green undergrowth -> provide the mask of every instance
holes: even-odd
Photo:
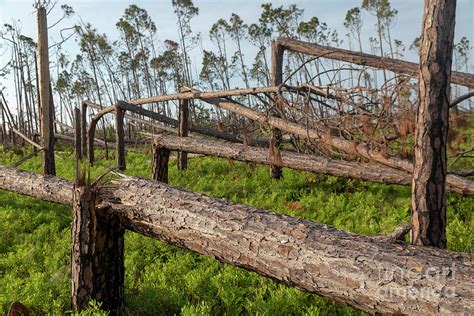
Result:
[[[351,315],[359,312],[317,296],[305,293],[252,273],[185,250],[156,241],[128,231],[126,238],[125,252],[126,278],[126,307],[121,312],[126,315],[213,315],[217,314],[236,315],[256,314],[263,315]],[[409,219],[410,191],[408,187],[378,184],[284,169],[284,179],[278,181],[270,179],[267,166],[253,167],[247,164],[212,158],[190,158],[188,171],[178,173],[175,162],[170,162],[170,184],[199,192],[334,226],[352,232],[371,235],[389,232],[397,225]],[[20,301],[29,307],[34,314],[63,314],[69,310],[70,279],[70,207],[45,202],[0,190],[0,313],[5,315],[11,301]],[[450,250],[468,252],[474,251],[474,219],[472,215],[474,199],[451,194],[448,197],[448,221],[447,234]],[[151,173],[149,155],[129,151],[127,158],[127,174],[148,177]],[[57,175],[73,179],[75,162],[69,149],[64,148],[57,153]],[[5,152],[0,149],[0,165],[11,165],[27,152]],[[100,160],[91,169],[91,179],[96,178],[114,164],[113,160]],[[33,171],[40,171],[40,161],[37,157],[25,163],[22,168]],[[100,311],[96,303],[85,313],[97,315]]]

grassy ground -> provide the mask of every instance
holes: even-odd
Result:
[[[217,314],[238,315],[242,314],[287,315],[358,314],[354,310],[280,284],[247,271],[129,232],[126,236],[126,307],[123,314],[138,315],[145,314],[152,315],[163,314],[202,315]],[[331,225],[353,232],[364,234],[378,234],[391,231],[396,225],[409,219],[410,191],[408,187],[377,184],[284,169],[284,179],[277,181],[269,179],[267,167],[252,168],[244,163],[229,164],[226,160],[208,158],[190,159],[189,171],[178,173],[174,161],[170,167],[170,184],[196,191]],[[70,277],[70,208],[29,198],[0,190],[0,313],[5,314],[11,301],[21,301],[35,313],[61,314],[69,310]],[[474,219],[473,215],[474,199],[451,194],[448,198],[448,222],[447,233],[450,250],[466,252],[474,250]],[[149,155],[129,153],[127,159],[127,174],[147,177],[151,174]],[[71,179],[74,172],[74,160],[69,150],[58,152],[57,175]],[[0,165],[9,165],[18,160],[21,156],[0,150]],[[101,160],[92,170],[91,174],[94,179],[115,162]],[[34,171],[40,171],[40,160],[36,158],[24,164],[22,168]],[[98,308],[92,308],[89,313],[98,313]]]

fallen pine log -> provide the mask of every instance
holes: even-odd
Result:
[[[276,38],[277,43],[286,49],[292,51],[321,57],[336,60],[392,71],[396,73],[406,74],[414,77],[418,77],[419,69],[419,64],[385,57],[384,58],[377,56],[359,52],[356,52],[339,48],[335,48],[283,37]],[[474,88],[474,74],[453,71],[451,74],[451,83],[462,85],[470,88]]]
[[[351,162],[312,155],[302,154],[285,151],[280,151],[280,159],[276,160],[270,156],[267,149],[247,146],[209,139],[189,137],[179,137],[172,135],[161,136],[155,134],[154,139],[155,145],[159,145],[171,150],[176,150],[199,154],[224,158],[241,161],[286,167],[294,169],[337,176],[353,178],[382,183],[386,183],[407,185],[411,184],[411,175],[406,172],[384,166],[365,163],[361,163]]]
[[[114,181],[116,188],[105,188],[99,192],[103,204],[97,208],[99,212],[119,214],[126,228],[144,235],[176,245],[261,274],[302,290],[321,295],[371,313],[436,314],[474,314],[474,268],[469,254],[449,252],[441,249],[383,242],[373,238],[348,233],[329,226],[270,212],[245,205],[213,198],[156,182],[133,177],[123,176]],[[44,176],[8,167],[0,167],[0,188],[46,200],[72,205],[72,182],[55,177]]]

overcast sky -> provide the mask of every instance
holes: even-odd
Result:
[[[295,4],[300,8],[304,9],[304,21],[315,15],[330,27],[339,31],[340,37],[346,42],[342,45],[348,47],[343,24],[344,16],[348,9],[361,4],[362,0],[305,0],[295,1],[225,0],[192,0],[199,9],[199,14],[192,22],[193,32],[201,32],[203,36],[203,48],[208,49],[213,49],[212,43],[208,41],[207,36],[211,25],[220,18],[228,19],[232,13],[239,14],[246,24],[256,23],[261,12],[261,3],[270,2],[275,6]],[[76,13],[73,17],[62,22],[57,26],[50,30],[50,37],[53,42],[59,40],[59,30],[77,24],[80,20],[91,23],[100,33],[106,33],[110,39],[118,39],[118,34],[115,24],[130,4],[135,4],[148,11],[158,28],[157,37],[158,42],[168,39],[177,41],[176,20],[170,0],[143,0],[137,1],[113,0],[89,0],[63,1],[59,0],[57,7],[47,18],[50,25],[60,17],[59,5],[65,3],[73,7]],[[400,39],[408,47],[415,37],[420,35],[423,10],[423,0],[391,0],[391,5],[399,11],[397,20],[392,32],[392,39]],[[0,0],[0,24],[11,23],[15,20],[20,22],[23,34],[36,39],[35,11],[30,0]],[[458,0],[456,23],[456,42],[463,36],[467,36],[473,46],[474,42],[474,0]],[[364,12],[364,24],[363,35],[366,41],[369,36],[375,36],[374,23],[373,17]],[[11,53],[5,52],[5,48],[0,47],[0,69],[8,62]],[[71,58],[78,53],[77,45],[73,39],[64,47],[68,50]],[[255,49],[246,44],[243,49],[247,54],[248,58],[253,57]],[[193,54],[193,62],[198,65],[201,55],[198,47]],[[9,82],[1,82],[1,86],[7,86],[9,100],[13,97]],[[407,52],[405,59],[416,61],[416,55]],[[471,52],[471,61],[474,56],[474,52]]]

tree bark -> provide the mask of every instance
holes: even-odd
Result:
[[[163,146],[157,144],[153,144],[152,172],[152,177],[154,180],[159,181],[164,183],[168,183],[168,165],[170,153],[169,149]]]
[[[116,143],[116,157],[118,170],[122,171],[126,170],[126,164],[125,141],[124,118],[125,111],[118,103],[115,107]]]
[[[99,192],[102,203],[99,208],[105,214],[112,213],[118,215],[127,229],[182,247],[255,272],[309,292],[319,294],[371,313],[434,314],[474,314],[474,269],[471,264],[471,255],[451,252],[435,248],[382,242],[377,239],[348,233],[329,226],[273,213],[260,209],[179,189],[160,183],[132,177],[123,176],[115,181],[116,188],[104,188]],[[72,204],[73,183],[62,179],[38,175],[8,167],[0,167],[0,188],[43,199],[60,200]],[[65,201],[60,193],[66,190],[70,201]],[[44,194],[44,188],[49,188],[54,195]],[[10,185],[15,182],[23,181],[23,186]]]
[[[179,100],[179,115],[178,119],[179,123],[178,128],[178,136],[183,137],[187,137],[189,128],[189,100]],[[183,151],[178,151],[178,170],[185,170],[187,167],[187,152]]]
[[[284,49],[277,43],[273,41],[271,48],[271,65],[272,69],[271,78],[271,84],[274,86],[278,86],[282,84],[283,68],[283,61]],[[272,135],[269,148],[271,157],[272,155],[277,161],[278,159],[279,153],[282,148],[282,131],[277,128],[272,128]],[[279,109],[281,102],[276,102],[281,96],[279,92],[274,98],[274,102],[272,102],[272,114],[277,117],[281,117],[281,113],[284,113],[284,109]],[[270,174],[272,178],[276,179],[280,179],[282,176],[282,168],[276,165],[272,165],[270,168]]]
[[[81,129],[82,149],[82,155],[83,157],[87,157],[88,153],[87,152],[87,105],[85,102],[81,103]]]
[[[412,189],[412,243],[417,245],[432,246],[442,248],[446,248],[446,209],[447,139],[449,120],[449,110],[450,82],[455,21],[456,0],[425,0],[423,27],[420,50],[419,91],[419,103],[415,136],[415,158]]]
[[[399,170],[383,166],[365,163],[360,163],[350,162],[312,155],[300,154],[281,150],[280,155],[279,167],[287,167],[293,169],[344,177],[359,179],[381,183],[385,183],[407,185],[411,184],[411,178],[410,174]],[[275,161],[268,153],[268,149],[247,146],[208,139],[189,137],[185,139],[170,135],[154,137],[154,146],[161,146],[173,150],[182,150],[191,153],[213,156],[246,162],[257,163],[268,165],[274,165]]]
[[[310,43],[283,37],[279,37],[276,41],[286,49],[292,51],[321,57],[336,60],[392,71],[396,73],[405,74],[415,77],[419,76],[419,65],[415,63],[389,58],[384,57],[384,58],[368,54],[337,48]],[[462,85],[470,88],[474,88],[474,75],[472,74],[460,72],[452,72],[451,83]]]
[[[43,161],[42,165],[44,174],[52,175],[56,174],[55,166],[54,147],[54,134],[53,125],[54,109],[52,105],[50,86],[49,57],[48,48],[47,14],[45,7],[39,7],[37,10],[38,47],[39,61],[39,90],[41,109],[41,131],[43,152]]]
[[[123,305],[124,291],[124,235],[125,231],[117,214],[113,213],[99,213],[96,204],[98,200],[97,190],[84,182],[84,174],[81,179],[76,180],[73,195],[72,224],[72,287],[71,300],[73,310],[80,311],[89,308],[89,301],[93,299],[99,302],[103,310],[115,311]]]
[[[82,130],[81,123],[81,112],[79,108],[75,107],[74,110],[74,140],[75,152],[75,156],[77,160],[82,160],[82,145],[81,134]]]

